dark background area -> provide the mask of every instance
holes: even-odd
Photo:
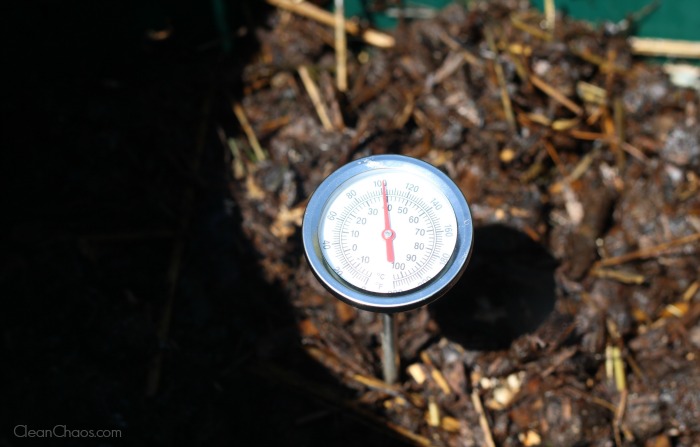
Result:
[[[64,424],[69,429],[121,429],[122,439],[86,440],[87,445],[228,445],[244,441],[252,445],[375,445],[401,442],[343,413],[344,391],[301,351],[294,319],[282,293],[259,278],[252,250],[241,235],[236,204],[228,197],[229,168],[212,122],[234,123],[227,101],[237,94],[238,75],[257,47],[252,28],[263,23],[268,12],[262,2],[228,2],[227,22],[235,36],[230,53],[224,54],[211,2],[46,2],[16,4],[4,11],[6,70],[11,77],[1,104],[5,135],[3,171],[5,204],[1,277],[5,306],[1,314],[3,356],[0,415],[0,445],[48,445],[81,443],[74,439],[17,439],[12,432],[17,424],[40,431]],[[328,384],[335,403],[303,391],[306,379]],[[157,332],[174,282],[169,334],[161,344]],[[159,351],[163,354],[158,389],[150,396],[147,380]],[[171,30],[166,40],[154,39],[154,31]]]

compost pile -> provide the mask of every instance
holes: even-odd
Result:
[[[231,150],[231,188],[243,219],[243,226],[267,280],[282,287],[295,311],[305,351],[347,387],[357,391],[352,401],[323,397],[375,425],[383,426],[415,444],[460,446],[495,445],[697,445],[700,441],[700,177],[700,134],[697,92],[672,86],[660,67],[634,60],[623,34],[558,17],[553,27],[541,14],[515,1],[475,2],[469,9],[454,4],[430,20],[406,21],[379,48],[350,35],[347,58],[348,88],[343,93],[337,86],[333,28],[281,8],[269,17],[269,28],[258,31],[262,52],[243,74],[244,96],[232,106],[244,132],[225,141]],[[301,250],[300,225],[307,198],[328,174],[356,157],[394,152],[424,159],[446,172],[463,191],[472,208],[476,231],[473,261],[457,289],[441,299],[446,309],[425,308],[398,315],[402,370],[397,386],[381,382],[379,316],[350,308],[329,295],[311,274]],[[295,384],[314,394],[313,383]]]

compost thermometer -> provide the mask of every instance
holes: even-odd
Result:
[[[397,376],[396,331],[392,313],[422,306],[440,297],[458,280],[467,265],[472,249],[473,230],[469,207],[459,188],[441,171],[426,162],[400,155],[378,155],[357,160],[342,167],[326,178],[312,195],[304,215],[302,234],[305,253],[313,272],[324,286],[338,298],[361,309],[384,313],[384,373],[386,382],[393,382]]]

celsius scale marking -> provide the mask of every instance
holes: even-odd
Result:
[[[340,299],[359,308],[385,313],[384,344],[385,381],[394,382],[397,372],[395,342],[396,338],[395,325],[391,313],[425,305],[442,295],[458,280],[467,264],[471,253],[473,232],[470,211],[462,193],[448,177],[430,164],[408,157],[396,155],[378,155],[354,161],[336,171],[323,181],[311,198],[305,212],[302,233],[305,252],[311,268],[321,283]]]

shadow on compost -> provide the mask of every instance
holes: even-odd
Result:
[[[23,428],[45,430],[58,426],[82,430],[120,430],[119,441],[130,445],[384,445],[396,442],[380,433],[361,428],[355,419],[298,387],[298,375],[312,385],[326,384],[341,402],[352,391],[343,388],[301,350],[293,313],[281,291],[263,282],[240,226],[240,217],[227,194],[229,168],[212,122],[222,108],[213,103],[208,123],[202,105],[212,89],[221,78],[236,97],[236,78],[257,46],[252,33],[234,44],[231,60],[222,61],[218,49],[200,50],[201,44],[216,39],[207,2],[196,8],[183,0],[162,5],[164,12],[114,2],[81,4],[80,13],[44,1],[43,9],[34,4],[12,11],[10,34],[27,46],[12,45],[12,56],[35,64],[10,64],[10,71],[22,80],[2,109],[21,123],[16,151],[11,151],[10,202],[0,289],[10,298],[0,315],[2,346],[7,358],[0,387],[0,445],[15,445]],[[231,16],[244,17],[243,5],[255,13],[250,28],[264,18],[265,9],[250,1],[231,4]],[[172,37],[162,42],[144,37],[145,29],[165,29],[169,21],[175,25]],[[150,371],[160,378],[156,392],[147,393],[146,384]],[[77,445],[79,439],[53,439],[51,445]],[[159,342],[161,320],[170,324],[166,336]],[[154,372],[154,357],[162,351],[162,365]],[[265,374],[265,365],[276,365],[276,374]],[[30,36],[22,19],[33,19]],[[197,133],[199,128],[209,129],[204,140]],[[173,282],[172,307],[166,305]],[[52,150],[39,152],[49,141]]]
[[[523,233],[502,225],[489,225],[475,230],[474,249],[471,260],[464,275],[448,294],[433,304],[430,309],[444,336],[461,344],[468,349],[505,349],[519,336],[534,331],[554,309],[555,295],[554,271],[557,262],[543,247]]]

